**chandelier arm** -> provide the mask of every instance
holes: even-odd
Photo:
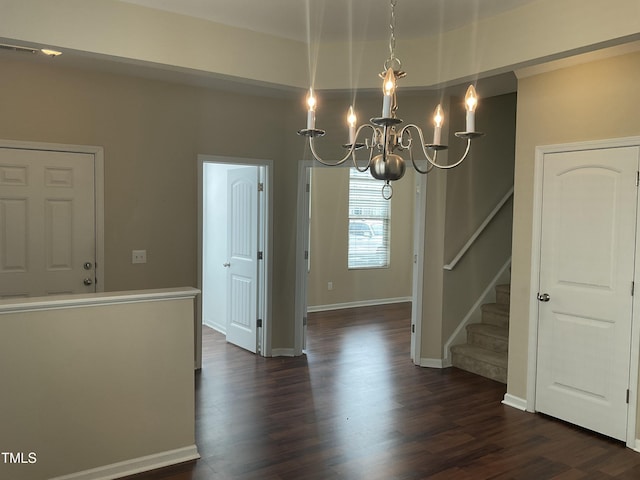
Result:
[[[424,155],[429,163],[437,168],[442,169],[451,169],[461,164],[466,158],[470,150],[471,138],[467,138],[467,143],[466,148],[464,153],[460,159],[454,163],[449,165],[441,165],[436,162],[436,157],[437,151],[434,151],[434,157],[432,158],[429,156],[427,148],[425,144],[423,133],[421,129],[414,124],[409,124],[404,127],[403,130],[407,129],[411,127],[415,128],[419,135],[420,139],[420,144]]]
[[[467,145],[464,153],[460,159],[455,163],[450,165],[439,167],[440,168],[450,169],[455,167],[461,164],[466,158],[470,150],[471,139],[469,137],[467,140]]]
[[[308,136],[311,153],[315,160],[322,164],[326,166],[337,166],[341,165],[347,161],[352,155],[355,151],[356,147],[356,142],[355,140],[348,148],[346,155],[340,160],[334,163],[328,162],[322,159],[317,153],[315,149],[314,142],[314,136]],[[356,139],[359,134],[363,127],[369,127],[373,128],[371,125],[365,124],[359,127],[356,133],[355,137]]]
[[[374,151],[373,147],[368,147],[369,151],[369,158],[366,164],[363,168],[359,167],[357,163],[355,151],[352,155],[352,158],[354,166],[358,172],[363,173],[367,171],[370,167],[373,156]]]
[[[355,151],[353,149],[352,158],[355,169],[359,172],[363,173],[367,171],[370,167],[373,156],[373,154],[375,143],[376,130],[374,126],[369,124],[362,124],[358,129],[354,137],[354,145],[357,143],[356,140],[359,134],[362,129],[367,127],[372,129],[372,134],[371,143],[370,145],[367,138],[364,145],[369,151],[369,158],[365,166],[362,169],[357,163]]]
[[[334,163],[328,162],[324,160],[316,153],[314,145],[314,138],[312,135],[309,139],[309,143],[311,152],[314,159],[323,165],[328,166],[338,166],[342,164],[349,159],[351,155],[355,150],[355,142],[349,149],[346,155],[340,160]]]
[[[409,153],[410,159],[414,168],[418,173],[423,174],[427,174],[434,168],[434,164],[428,163],[426,170],[421,170],[416,163],[413,154],[412,148],[410,146],[409,149]],[[437,150],[434,154],[434,161],[435,161],[437,154]]]
[[[375,126],[368,124],[363,124],[358,128],[354,137],[354,141],[348,148],[348,150],[344,157],[335,163],[328,162],[322,159],[316,152],[314,144],[314,136],[309,136],[309,143],[311,152],[314,159],[323,165],[328,166],[338,166],[343,164],[351,157],[353,160],[355,167],[362,172],[366,171],[369,167],[373,155],[371,154],[368,162],[365,168],[361,170],[356,163],[355,156],[355,152],[357,144],[356,140],[360,133],[365,128],[370,128],[375,138],[376,131]],[[366,145],[372,153],[373,152],[373,146]]]
[[[408,148],[411,152],[411,147],[413,143],[413,140],[409,129],[412,128],[416,130],[419,136],[420,140],[420,144],[422,148],[423,153],[429,163],[433,166],[440,168],[436,163],[436,156],[437,152],[434,151],[434,157],[430,157],[428,152],[424,146],[425,142],[423,134],[421,128],[414,124],[407,124],[400,132],[401,139],[406,132],[409,139],[409,145],[402,145],[403,148]],[[429,171],[430,169],[426,170]],[[414,165],[415,168],[415,162]]]
[[[415,161],[412,148],[413,144],[413,139],[410,130],[403,128],[400,133],[399,139],[399,143],[401,148],[409,151],[410,160],[414,168],[418,173],[423,174],[427,174],[434,168],[433,164],[429,163],[426,170],[421,170]],[[405,133],[408,139],[406,145],[403,141]],[[435,161],[437,156],[437,151],[435,151],[433,160]]]

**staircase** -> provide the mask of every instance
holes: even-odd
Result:
[[[467,344],[451,346],[452,365],[456,367],[494,380],[503,383],[507,384],[507,369],[509,318],[510,285],[498,285],[496,289],[496,303],[482,305],[482,322],[467,325]]]

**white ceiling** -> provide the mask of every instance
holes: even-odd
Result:
[[[301,41],[328,40],[381,40],[389,37],[390,2],[386,0],[120,0],[125,2],[208,20],[236,27]],[[396,11],[396,37],[401,38],[412,38],[454,29],[484,18],[496,15],[534,1],[530,0],[397,0]]]

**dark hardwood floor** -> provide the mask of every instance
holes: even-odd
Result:
[[[197,443],[201,460],[128,478],[137,480],[276,479],[455,479],[466,480],[493,479],[640,479],[640,455],[617,442],[541,415],[522,412],[501,404],[506,386],[454,368],[440,370],[415,367],[410,360],[410,304],[310,315],[307,356],[296,358],[260,358],[226,343],[224,337],[207,328],[204,334],[203,368],[196,378],[197,417],[196,422]]]

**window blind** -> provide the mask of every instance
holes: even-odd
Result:
[[[359,172],[356,168],[351,168],[349,182],[349,231],[348,254],[348,268],[352,269],[365,268],[380,268],[389,266],[390,248],[390,200],[386,200],[382,197],[381,190],[383,182],[372,178],[369,172]]]

